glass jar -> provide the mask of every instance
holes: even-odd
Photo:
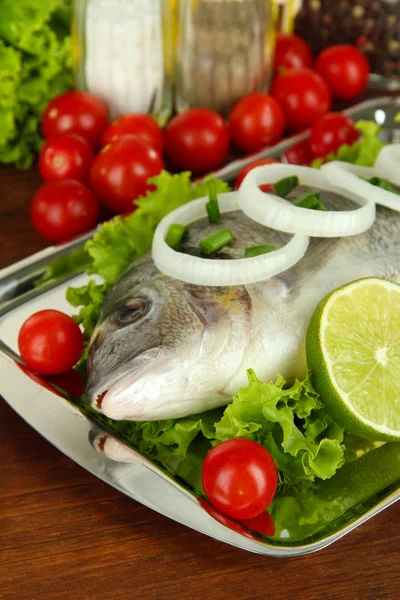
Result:
[[[272,2],[268,0],[179,0],[176,54],[176,109],[180,112],[195,106],[204,106],[215,110],[226,116],[236,101],[251,92],[268,90],[271,75],[274,38],[272,16]]]
[[[77,88],[91,92],[100,98],[107,104],[112,119],[122,114],[131,112],[150,113],[164,123],[171,112],[172,99],[171,92],[172,49],[170,39],[171,27],[170,0],[74,0],[73,30],[75,79]]]
[[[282,33],[289,34],[293,32],[294,20],[296,15],[300,9],[302,0],[273,0],[273,7],[275,27],[277,32]]]
[[[346,43],[357,45],[369,60],[373,74],[372,79],[390,87],[397,86],[396,81],[400,85],[400,0],[303,0],[295,20],[295,32],[308,41],[316,54],[328,45]]]

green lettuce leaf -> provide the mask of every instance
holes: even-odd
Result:
[[[70,0],[1,0],[0,5],[0,162],[15,163],[18,168],[28,168],[32,163],[35,155],[41,148],[43,141],[40,134],[40,121],[43,110],[50,99],[72,87],[72,48],[69,34],[70,26]]]
[[[296,380],[290,388],[281,376],[275,383],[262,383],[252,371],[248,371],[249,384],[234,396],[231,403],[226,407],[179,419],[143,422],[113,421],[92,410],[85,402],[80,406],[93,419],[169,472],[178,477],[198,494],[204,495],[201,483],[201,469],[204,458],[213,445],[225,440],[237,437],[245,437],[259,442],[271,453],[280,472],[280,494],[302,489],[304,483],[331,478],[343,463],[343,429],[334,427],[308,377],[303,381]],[[310,424],[319,422],[318,428],[312,428]],[[86,294],[82,289],[79,293]]]
[[[308,377],[303,381],[296,380],[292,387],[286,387],[286,380],[280,375],[275,383],[263,383],[251,369],[248,373],[249,382],[248,386],[239,390],[232,403],[226,409],[220,422],[215,425],[217,441],[221,441],[236,437],[246,437],[254,440],[266,447],[273,457],[281,475],[282,482],[287,485],[302,479],[313,480],[317,477],[323,479],[329,479],[343,463],[343,430],[337,427],[332,428],[332,421],[327,415],[322,402],[312,386]]]
[[[79,313],[73,316],[74,320],[83,327],[84,345],[83,352],[80,359],[75,367],[85,382],[86,378],[86,363],[88,355],[89,342],[100,316],[101,307],[104,301],[108,286],[104,283],[98,285],[94,280],[90,280],[87,285],[78,288],[68,287],[66,294],[67,301],[74,307],[80,307]]]
[[[86,251],[82,248],[78,248],[65,256],[57,259],[47,265],[45,271],[41,277],[37,279],[34,283],[35,286],[39,286],[51,281],[56,281],[64,278],[70,275],[84,271],[90,264],[90,257]]]
[[[94,280],[90,280],[87,285],[78,288],[68,287],[66,294],[67,301],[74,307],[81,307],[79,313],[74,317],[77,323],[83,326],[85,340],[89,340],[93,332],[100,315],[100,310],[104,300],[107,289],[107,283],[97,284]]]
[[[59,0],[42,0],[38,1],[30,0],[2,0],[0,7],[0,36],[9,44],[32,53],[37,53],[37,48],[31,44],[29,42],[33,36],[40,37],[41,32],[45,22],[49,19],[51,14],[61,3]]]

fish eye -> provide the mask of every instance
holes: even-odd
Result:
[[[128,305],[130,306],[126,306],[119,311],[116,315],[116,320],[119,326],[125,326],[133,323],[137,321],[148,313],[149,308],[149,304],[146,300],[137,298]]]

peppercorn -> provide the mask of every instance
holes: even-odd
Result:
[[[329,45],[348,43],[357,46],[368,58],[373,73],[400,80],[400,0],[356,0],[352,1],[340,0],[303,0],[302,6],[296,18],[295,27],[295,32],[306,40],[312,47],[314,54],[318,53]]]

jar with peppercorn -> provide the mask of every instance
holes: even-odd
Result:
[[[388,87],[400,87],[400,0],[303,0],[298,8],[295,20],[295,32],[309,42],[315,55],[328,46],[336,44],[351,44],[356,46],[365,54],[369,61],[372,74],[371,79],[381,85]]]

